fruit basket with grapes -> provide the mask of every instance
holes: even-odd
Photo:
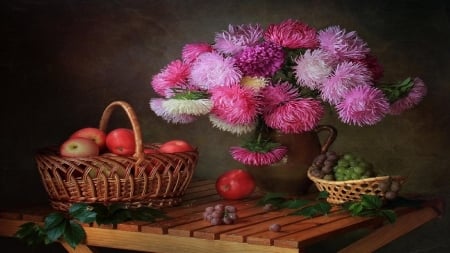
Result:
[[[362,195],[376,195],[380,197],[384,200],[391,200],[396,198],[406,178],[402,176],[380,176],[376,174],[372,164],[361,157],[350,153],[338,154],[332,150],[319,155],[313,160],[312,164],[308,170],[308,176],[315,184],[318,190],[328,192],[327,202],[334,204],[340,204],[352,201],[358,201]]]

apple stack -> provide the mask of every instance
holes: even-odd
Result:
[[[99,127],[87,127],[77,130],[58,146],[43,148],[36,153],[35,158],[43,183],[49,195],[52,207],[58,210],[66,211],[72,203],[78,202],[91,203],[123,203],[132,208],[141,206],[162,207],[178,205],[191,179],[198,160],[198,150],[185,140],[171,140],[161,144],[157,143],[144,144],[139,124],[135,112],[129,104],[123,101],[115,101],[108,105],[103,112]],[[107,125],[111,114],[117,108],[122,108],[126,113],[130,121],[132,128],[116,128],[108,131]]]

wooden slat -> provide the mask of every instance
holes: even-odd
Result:
[[[373,232],[367,236],[356,242],[346,247],[339,251],[339,253],[365,252],[372,252],[377,249],[385,245],[403,235],[413,230],[431,220],[437,217],[439,214],[437,211],[430,207],[425,207],[425,208],[412,212],[406,214],[398,218],[395,223],[391,224],[387,224]]]
[[[181,237],[175,236],[123,231],[117,230],[110,230],[91,228],[86,228],[87,238],[87,244],[94,246],[150,252],[184,252],[207,253],[240,253],[244,252],[249,253],[298,253],[298,249],[292,249],[272,246],[268,247],[257,245],[216,240],[208,240],[189,237]]]
[[[323,224],[317,224],[309,229],[302,231],[300,229],[296,232],[289,235],[278,238],[274,240],[274,245],[282,247],[302,248],[303,247],[314,242],[324,239],[341,232],[347,231],[355,227],[363,227],[370,223],[380,223],[383,221],[380,219],[375,219],[371,217],[355,217],[349,216],[345,214],[338,214],[334,216],[329,216],[330,220]]]

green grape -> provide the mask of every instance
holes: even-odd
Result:
[[[363,175],[364,174],[366,170],[364,168],[360,166],[354,166],[353,169],[354,172],[359,175]]]

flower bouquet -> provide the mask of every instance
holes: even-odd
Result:
[[[230,155],[242,164],[256,166],[273,164],[283,159],[287,151],[286,147],[272,140],[269,133],[273,131],[289,134],[301,133],[313,130],[324,116],[325,110],[333,110],[342,122],[350,125],[365,126],[375,125],[388,115],[397,115],[417,105],[428,91],[423,81],[419,78],[409,78],[397,83],[382,82],[383,69],[364,40],[354,31],[349,31],[339,26],[330,26],[319,30],[298,20],[289,19],[280,23],[268,25],[265,29],[259,24],[229,25],[228,29],[215,34],[214,42],[202,42],[186,44],[182,49],[180,59],[173,60],[151,79],[151,86],[160,97],[150,99],[150,108],[159,116],[171,123],[180,124],[187,124],[201,116],[208,115],[213,127],[238,135],[247,135],[251,137],[240,146],[230,147]]]

